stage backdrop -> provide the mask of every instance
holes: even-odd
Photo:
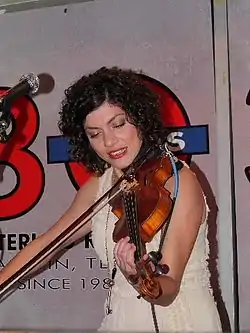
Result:
[[[192,157],[193,166],[202,183],[212,210],[210,221],[211,256],[214,260],[211,265],[215,271],[217,257],[216,208],[216,129],[214,105],[213,64],[210,0],[169,1],[163,0],[154,1],[146,0],[123,1],[105,0],[69,6],[67,10],[63,7],[45,9],[2,16],[0,22],[1,35],[0,62],[0,83],[2,87],[14,85],[22,74],[33,72],[37,74],[47,73],[54,78],[55,86],[51,92],[37,96],[33,102],[22,99],[13,106],[13,115],[16,120],[10,140],[0,146],[1,156],[1,185],[0,214],[2,266],[31,240],[51,226],[68,207],[84,177],[68,159],[65,141],[59,135],[57,127],[59,105],[65,88],[82,74],[96,69],[103,65],[110,66],[116,65],[145,71],[145,80],[162,95],[164,121],[170,126],[174,126],[172,135],[167,138],[173,150]],[[103,304],[106,294],[105,278],[107,274],[106,268],[96,256],[90,236],[85,241],[72,248],[45,272],[23,284],[0,305],[0,328],[66,329],[96,329],[103,318]],[[233,277],[223,276],[223,270],[220,274],[224,284],[225,297],[231,310],[232,291],[227,289],[227,282]],[[231,240],[225,237],[219,241],[231,251]],[[171,111],[170,116],[164,115],[164,110],[168,107]],[[213,284],[218,285],[215,278]]]
[[[238,268],[239,286],[240,324],[241,330],[249,331],[250,325],[249,308],[250,310],[250,292],[249,288],[250,272],[249,266],[250,246],[249,240],[250,228],[249,220],[250,208],[249,202],[250,192],[250,159],[249,155],[250,137],[249,133],[250,123],[250,95],[249,91],[250,87],[250,53],[249,38],[250,24],[249,20],[250,4],[248,0],[240,0],[236,2],[229,1],[229,41],[231,80],[232,112],[232,119],[234,151],[235,184],[236,202],[236,219],[238,244],[237,248],[238,252]],[[246,99],[248,94],[248,106]]]

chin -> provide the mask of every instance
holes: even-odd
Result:
[[[126,168],[133,162],[130,162],[126,160],[118,160],[120,161],[116,160],[118,161],[113,161],[112,165],[113,167],[121,170]]]
[[[113,163],[112,166],[117,169],[121,170],[126,168],[130,165],[129,164],[125,163]]]

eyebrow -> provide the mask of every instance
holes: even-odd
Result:
[[[117,117],[122,115],[125,116],[125,115],[124,113],[120,113],[118,114],[117,114],[111,118],[110,117],[109,121],[106,123],[109,124],[114,121]],[[99,127],[94,127],[88,126],[84,129],[87,130],[92,130],[99,129]]]

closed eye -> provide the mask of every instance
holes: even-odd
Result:
[[[89,138],[93,139],[94,138],[98,137],[100,134],[100,132],[96,132],[98,133],[88,133]]]
[[[125,121],[123,122],[112,126],[115,128],[119,128],[124,126],[125,125]]]

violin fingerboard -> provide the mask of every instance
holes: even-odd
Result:
[[[135,262],[139,261],[142,255],[142,242],[140,236],[139,227],[138,212],[136,198],[134,191],[130,191],[128,192],[124,192],[123,195],[125,214],[126,218],[126,222],[130,239],[131,243],[132,243],[136,246],[135,257]]]

